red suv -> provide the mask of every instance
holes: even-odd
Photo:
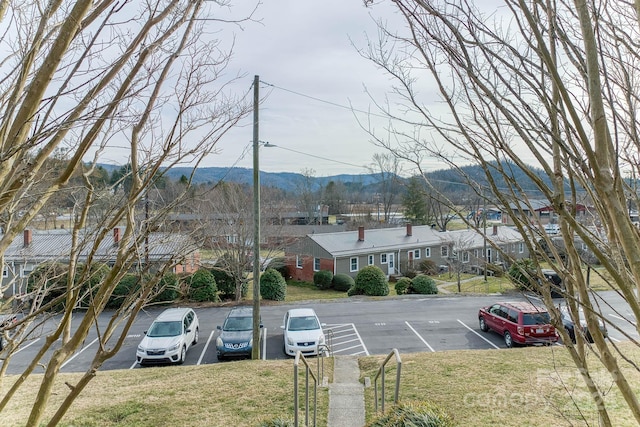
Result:
[[[480,329],[485,332],[492,330],[503,335],[506,346],[511,347],[517,344],[550,344],[558,341],[558,337],[555,329],[550,323],[550,317],[546,309],[527,302],[499,302],[487,307],[481,308],[478,313]]]

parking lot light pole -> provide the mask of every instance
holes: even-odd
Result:
[[[259,97],[259,76],[255,75],[253,84],[254,88],[254,109],[253,114],[254,118],[253,127],[253,175],[254,213],[253,260],[253,334],[252,359],[257,361],[260,357],[260,255],[260,188],[259,165],[259,121],[258,117]]]

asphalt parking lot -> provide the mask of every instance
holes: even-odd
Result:
[[[402,353],[423,352],[436,352],[467,349],[495,351],[506,347],[501,336],[490,332],[481,332],[478,326],[477,313],[479,308],[501,300],[512,300],[524,297],[482,296],[411,296],[404,298],[395,298],[372,300],[366,298],[304,304],[315,309],[321,321],[335,355],[356,355],[360,356],[388,354],[395,347]],[[230,308],[226,307],[195,308],[200,324],[200,340],[187,354],[185,365],[201,365],[217,363],[215,340],[218,332],[216,326],[221,325]],[[163,310],[154,308],[139,314],[118,353],[103,364],[102,370],[119,369],[141,369],[135,362],[135,353],[142,336],[153,320]],[[286,310],[299,305],[271,305],[261,307],[264,336],[262,354],[265,359],[285,359],[281,326]],[[614,294],[607,297],[611,305],[604,310],[609,321],[621,329],[609,328],[611,339],[617,341],[627,340],[625,333],[634,338],[640,339],[632,324],[623,320],[629,313],[625,303]],[[40,336],[24,344],[10,362],[8,374],[22,373],[42,344],[45,333],[54,326],[53,320],[39,327]],[[81,348],[62,367],[63,372],[84,372],[90,364],[98,344],[97,331],[94,327]],[[103,329],[109,320],[108,312],[100,316],[98,326]],[[44,368],[38,367],[35,372],[42,372]]]

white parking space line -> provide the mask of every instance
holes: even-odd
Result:
[[[41,339],[39,337],[28,344],[20,347],[12,354],[14,355],[36,343]]]
[[[130,370],[135,368],[138,363],[137,364],[137,360],[130,366],[129,370],[130,368]]]
[[[467,329],[472,332],[486,342],[495,348],[498,349],[500,348],[492,342],[467,325],[463,322],[461,320],[457,319],[457,321],[461,324]]]
[[[618,316],[614,314],[609,314],[610,316],[619,320],[633,324],[635,326],[637,326],[636,322],[629,320],[631,319],[626,319],[622,317]]]
[[[212,340],[215,333],[215,330],[213,330],[210,334],[203,349],[199,358],[197,362],[197,365],[200,365],[205,354],[211,341]]]
[[[435,352],[435,351],[421,335],[408,323],[410,322],[405,321],[405,323],[424,344],[428,347],[431,352]]]
[[[622,341],[618,339],[611,336],[608,337],[608,338],[613,341],[617,343],[619,343]]]
[[[332,344],[332,352],[336,353],[344,352],[362,347],[362,351],[348,354],[351,355],[361,355],[363,354],[369,356],[370,354],[356,328],[354,323],[348,324],[340,324],[326,325],[324,329],[326,334],[331,334]],[[357,341],[359,345],[342,348],[336,350],[336,348],[344,344],[352,343]]]
[[[61,368],[63,368],[88,348],[98,341],[99,338],[97,338],[95,339],[87,345],[83,347],[80,351],[77,352],[72,356],[65,362],[61,365]]]

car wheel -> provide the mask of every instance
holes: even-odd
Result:
[[[489,330],[488,326],[487,326],[484,318],[482,317],[480,317],[479,320],[479,326],[481,331],[486,332]]]
[[[178,363],[179,364],[183,364],[186,358],[186,346],[183,346],[181,351],[180,356]]]
[[[197,344],[197,343],[199,339],[199,329],[200,328],[196,327],[194,335],[194,338],[192,344],[193,345]]]
[[[513,347],[513,342],[511,334],[507,331],[505,331],[504,334],[504,339],[506,347],[509,348]]]

